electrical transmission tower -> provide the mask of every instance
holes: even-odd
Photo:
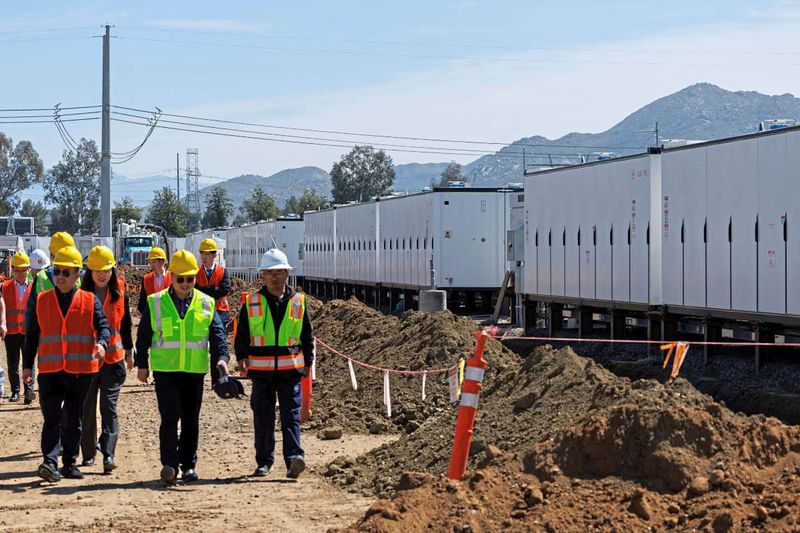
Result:
[[[188,148],[186,152],[186,167],[185,174],[186,178],[185,199],[187,209],[190,213],[194,213],[199,216],[201,212],[199,186],[199,177],[200,175],[198,157],[198,148]]]

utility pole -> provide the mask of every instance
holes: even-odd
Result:
[[[180,153],[176,153],[176,173],[177,195],[177,199],[180,204]]]
[[[100,237],[111,237],[111,158],[110,135],[110,25],[105,25],[105,33],[103,37],[102,87],[102,128],[101,151],[101,174]]]

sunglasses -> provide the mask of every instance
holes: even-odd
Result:
[[[217,251],[208,251],[204,252],[201,253],[205,253],[213,255],[216,255],[217,253]]]
[[[187,283],[193,283],[195,280],[195,276],[181,276],[175,278],[176,282],[176,283],[180,284]]]
[[[62,269],[54,268],[53,271],[53,276],[56,277],[61,276],[65,277],[69,277],[75,273],[75,272],[70,269]]]

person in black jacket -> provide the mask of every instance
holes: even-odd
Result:
[[[237,359],[245,368],[252,381],[251,406],[253,412],[257,466],[254,476],[267,476],[274,462],[275,430],[275,407],[276,395],[279,402],[283,443],[283,456],[287,469],[287,477],[295,479],[305,470],[305,456],[300,441],[301,378],[309,373],[314,359],[314,344],[312,326],[307,313],[304,295],[291,289],[287,284],[290,266],[284,253],[277,249],[270,249],[263,255],[259,267],[264,286],[257,292],[248,295],[240,311],[234,346]]]

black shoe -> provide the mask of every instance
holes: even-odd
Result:
[[[78,468],[78,467],[74,465],[66,466],[61,468],[61,473],[65,478],[72,479],[83,479],[84,475]]]
[[[267,465],[262,465],[264,466],[260,466],[254,471],[253,476],[256,477],[265,477],[269,475],[271,468]]]
[[[18,402],[20,401],[20,397],[18,392],[13,392],[10,398],[9,397],[9,402]]]
[[[28,405],[32,403],[36,398],[37,397],[35,392],[33,391],[29,391],[25,393],[24,398],[24,404]]]
[[[56,483],[62,480],[62,476],[56,469],[45,463],[39,465],[37,471],[37,475],[44,480],[52,483]]]
[[[290,463],[286,476],[291,479],[297,479],[300,475],[305,469],[305,463],[303,458],[298,457],[293,459]]]
[[[189,469],[182,472],[182,480],[185,482],[192,482],[196,481],[200,478],[199,477],[197,473],[194,469]]]
[[[105,474],[109,474],[110,473],[117,468],[117,466],[114,461],[112,457],[105,457],[103,463],[103,470]]]
[[[91,458],[84,458],[81,463],[81,466],[85,467],[94,465],[95,463],[95,458],[93,457]]]
[[[168,485],[176,485],[177,481],[177,476],[176,469],[168,465],[164,465],[160,473],[160,479]]]

